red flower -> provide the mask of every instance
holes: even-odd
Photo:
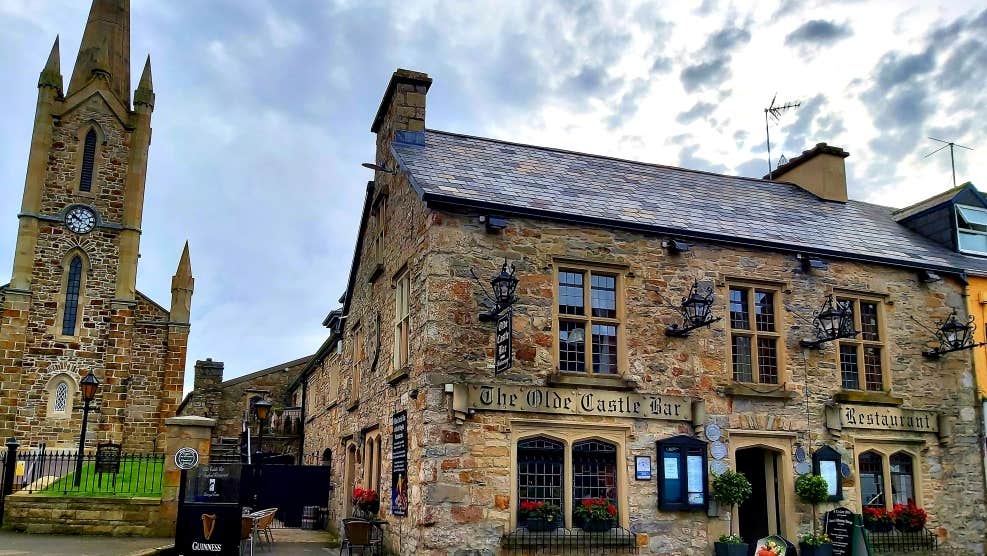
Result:
[[[589,507],[595,505],[595,500],[590,498],[583,498],[581,502],[582,506],[587,507]]]
[[[607,507],[607,511],[611,516],[615,516],[617,512],[616,508],[613,504],[609,504]]]

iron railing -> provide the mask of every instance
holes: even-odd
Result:
[[[905,532],[894,530],[886,532],[875,532],[867,531],[867,535],[873,548],[876,553],[900,554],[912,551],[938,551],[938,536],[927,530],[923,529],[915,532]]]
[[[76,471],[80,459],[75,451],[39,451],[32,452],[18,452],[14,476],[13,490],[55,496],[112,496],[135,497],[139,496],[154,497],[161,495],[163,482],[164,454],[120,454],[119,459],[102,457],[97,460],[97,454],[90,453],[82,456],[82,471],[77,480]]]
[[[524,528],[519,528],[501,538],[501,546],[504,550],[513,554],[525,554],[536,552],[547,554],[634,554],[638,552],[636,535],[623,528],[613,528],[604,532],[588,532],[578,529],[557,528],[551,531],[529,531]]]

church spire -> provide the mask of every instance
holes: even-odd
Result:
[[[96,76],[107,80],[109,88],[126,107],[130,105],[130,0],[93,0],[74,69],[71,77],[67,94],[70,96],[83,88]]]
[[[40,74],[38,85],[39,87],[48,86],[55,88],[58,96],[62,94],[63,82],[60,67],[60,60],[59,37],[57,34],[49,56],[45,65]]]
[[[153,109],[154,105],[154,97],[151,69],[151,65],[150,56],[148,55],[140,78],[138,86],[134,93],[134,102],[135,110],[138,105],[145,105]]]
[[[172,280],[172,298],[170,316],[171,323],[190,323],[190,314],[191,300],[194,288],[194,280],[192,273],[190,261],[188,240],[186,242],[176,272]]]

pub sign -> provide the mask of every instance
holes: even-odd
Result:
[[[513,362],[512,342],[513,332],[513,312],[512,308],[508,308],[499,314],[496,325],[495,360],[495,373],[500,373],[510,369]]]

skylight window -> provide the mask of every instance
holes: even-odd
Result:
[[[968,206],[957,205],[956,210],[958,247],[961,252],[983,255],[987,255],[987,210]]]

